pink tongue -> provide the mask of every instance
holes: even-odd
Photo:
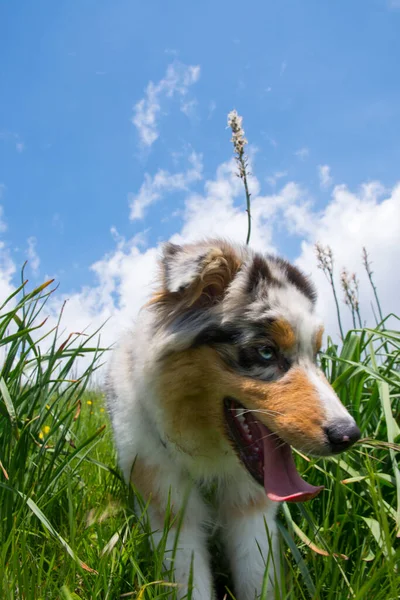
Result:
[[[309,500],[313,498],[320,493],[324,486],[314,486],[308,483],[301,478],[296,469],[290,446],[273,433],[264,425],[254,419],[250,426],[253,433],[258,429],[258,441],[262,442],[264,459],[264,487],[267,494],[268,498],[274,501],[301,502]]]

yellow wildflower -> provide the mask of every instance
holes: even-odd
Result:
[[[45,436],[46,435],[50,432],[51,428],[51,427],[47,425],[46,424],[40,432],[39,435],[39,439],[43,440]]]

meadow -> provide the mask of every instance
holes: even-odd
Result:
[[[0,306],[0,350],[2,358],[0,377],[0,600],[114,600],[121,598],[148,600],[176,597],[176,585],[168,582],[166,568],[173,569],[173,557],[167,567],[162,560],[168,528],[174,523],[167,506],[163,536],[157,548],[151,544],[146,502],[134,490],[126,486],[119,471],[103,390],[96,383],[96,371],[103,366],[110,349],[100,347],[100,332],[74,333],[63,330],[61,309],[57,326],[48,329],[45,304],[56,291],[51,280],[30,291],[22,269],[21,285]],[[398,456],[400,449],[400,349],[399,316],[383,315],[367,251],[363,248],[363,262],[371,287],[376,327],[367,328],[360,313],[357,277],[342,270],[340,282],[344,300],[352,316],[353,328],[345,333],[342,323],[342,307],[335,284],[334,257],[331,248],[316,244],[316,260],[331,285],[337,313],[340,344],[334,343],[330,336],[319,358],[321,368],[346,407],[354,416],[362,432],[362,439],[348,453],[327,459],[311,459],[296,451],[297,467],[308,482],[326,488],[315,500],[304,504],[282,505],[278,523],[281,536],[281,581],[274,600],[397,600],[400,596],[400,475]],[[242,119],[234,110],[228,116],[238,174],[244,185],[248,223],[246,245],[251,238],[251,196],[248,183],[248,162]],[[210,539],[218,600],[234,599],[227,565],[217,534]],[[262,593],[261,600],[273,600]]]
[[[133,512],[133,492],[124,485],[119,472],[102,390],[93,385],[96,370],[106,359],[105,351],[98,345],[98,332],[88,336],[63,332],[61,314],[59,324],[49,332],[45,321],[46,303],[53,292],[51,281],[29,291],[25,282],[2,305],[0,311],[0,344],[3,356],[0,380],[0,594],[1,600],[100,599],[137,598],[141,600],[153,600],[174,596],[175,590],[166,585],[160,550],[149,545],[146,506],[142,501],[140,511]],[[330,338],[320,357],[322,367],[343,402],[355,416],[363,434],[362,440],[350,451],[339,457],[315,460],[297,454],[298,467],[309,482],[326,487],[320,496],[309,503],[283,506],[278,519],[282,540],[281,558],[285,568],[281,592],[276,598],[340,600],[348,599],[397,600],[400,595],[400,473],[398,468],[400,399],[400,335],[397,330],[398,317],[392,315],[371,328],[354,328],[345,334],[339,347]],[[233,598],[229,577],[224,567],[223,552],[216,542],[214,550],[219,597]],[[83,372],[78,367],[83,355],[87,366]],[[358,308],[351,305],[356,326]],[[321,249],[320,266],[325,268]]]

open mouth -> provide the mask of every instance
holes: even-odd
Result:
[[[312,499],[322,490],[323,486],[313,486],[302,479],[296,469],[290,445],[285,442],[276,434],[255,418],[253,412],[247,409],[232,398],[225,398],[224,403],[225,415],[228,426],[229,435],[234,443],[238,455],[244,465],[256,481],[263,486],[269,499],[274,501],[301,502]]]

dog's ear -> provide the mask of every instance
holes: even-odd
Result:
[[[259,289],[263,285],[268,285],[275,280],[274,279],[269,266],[265,259],[260,255],[256,254],[253,259],[250,267],[248,271],[247,280],[247,289],[246,291],[250,294],[255,295]]]
[[[170,243],[164,246],[162,258],[162,264],[163,294],[177,300],[181,300],[187,307],[212,305],[222,300],[227,289],[240,267],[241,261],[232,247],[227,244],[191,245],[180,246]]]

